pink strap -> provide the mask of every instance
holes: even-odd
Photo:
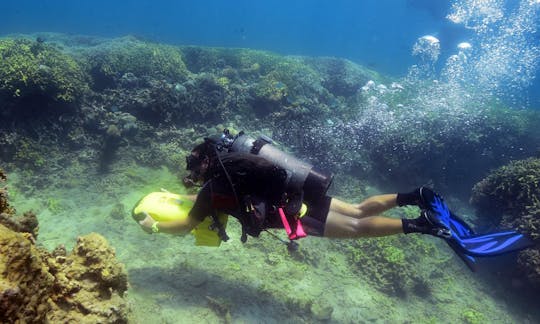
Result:
[[[296,219],[296,229],[295,233],[292,233],[292,230],[284,212],[282,208],[278,208],[279,213],[284,227],[289,238],[289,239],[293,240],[305,237],[307,236],[300,221],[300,219]]]
[[[301,222],[300,219],[297,219],[296,222],[297,222],[296,233],[296,238],[302,238],[307,236],[307,234],[304,230]]]

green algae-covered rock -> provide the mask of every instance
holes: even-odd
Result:
[[[540,289],[540,249],[538,245],[540,241],[540,158],[529,158],[529,159],[514,161],[493,171],[484,179],[474,186],[471,202],[477,209],[481,221],[493,226],[504,228],[514,228],[528,235],[537,243],[534,247],[520,252],[518,262],[525,278],[535,289]]]
[[[1,39],[0,44],[0,99],[7,101],[15,101],[35,96],[44,97],[60,102],[74,102],[87,87],[84,75],[79,65],[73,58],[54,47],[41,41],[32,41],[25,39]]]
[[[307,64],[321,75],[323,86],[331,93],[336,96],[340,96],[349,97],[357,94],[360,89],[370,80],[374,80],[378,82],[383,81],[383,77],[374,71],[369,70],[348,60],[344,59],[330,57],[314,58],[308,57],[303,60]]]
[[[217,48],[194,46],[184,46],[181,47],[185,62],[189,70],[194,73],[209,72],[216,72],[221,69],[230,68],[237,70],[245,78],[256,77],[260,75],[265,75],[272,71],[279,62],[283,60],[283,56],[265,51],[234,48]]]
[[[127,74],[131,74],[134,78],[149,77],[160,79],[161,78],[176,82],[183,81],[187,78],[189,73],[184,63],[180,49],[172,46],[140,41],[132,37],[125,37],[100,44],[100,45],[94,48],[87,50],[83,56],[87,63],[87,68],[94,82],[93,88],[97,90],[116,87],[120,79]]]
[[[326,321],[331,320],[333,311],[333,307],[331,305],[327,305],[317,301],[312,304],[310,309],[313,316],[316,320],[321,321]]]
[[[271,114],[281,112],[286,105],[300,112],[300,106],[315,108],[321,94],[327,95],[320,83],[321,79],[313,69],[303,62],[301,58],[283,56],[269,52],[256,50],[229,48],[211,48],[191,46],[181,47],[187,67],[192,72],[201,75],[210,75],[215,77],[216,84],[223,88],[229,98],[224,98],[227,106],[235,105],[237,109],[236,113],[247,114],[255,113],[259,117],[265,117]]]
[[[437,268],[449,261],[432,242],[427,241],[421,236],[415,236],[399,237],[395,236],[382,238],[354,240],[343,243],[349,259],[354,266],[354,270],[370,281],[376,289],[391,295],[404,295],[411,293],[421,296],[430,295],[431,288],[425,278],[439,276]],[[430,260],[426,259],[425,255],[430,255]]]
[[[472,309],[466,309],[464,313],[463,314],[463,319],[465,323],[470,324],[476,324],[485,323],[486,320],[484,314],[476,310]]]
[[[540,114],[536,111],[530,111],[495,108],[470,107],[463,109],[449,105],[445,106],[421,107],[422,99],[415,103],[412,101],[400,106],[382,105],[374,100],[373,106],[363,113],[370,127],[358,130],[355,134],[362,134],[361,140],[373,166],[371,176],[398,185],[411,187],[421,183],[433,182],[438,188],[451,187],[451,192],[467,192],[481,173],[514,159],[526,158],[536,148],[540,138],[537,125],[540,121]],[[375,117],[380,110],[385,112],[383,117]],[[439,96],[445,96],[444,92],[440,92]]]
[[[497,222],[504,216],[503,222],[507,225],[515,218],[530,212],[540,211],[540,158],[529,158],[529,159],[514,161],[491,172],[486,178],[479,182],[474,186],[471,201],[478,209],[481,217],[488,218]]]

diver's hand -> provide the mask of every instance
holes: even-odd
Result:
[[[143,213],[146,217],[141,221],[139,221],[139,224],[144,231],[151,234],[153,233],[152,231],[152,227],[156,222],[147,212],[143,212]]]

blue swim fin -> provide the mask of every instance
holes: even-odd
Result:
[[[475,236],[476,234],[473,229],[461,218],[451,212],[450,211],[449,223],[450,229],[456,236],[462,238]],[[465,250],[461,248],[457,241],[449,238],[446,242],[462,260],[467,266],[471,271],[476,271],[476,263],[477,261],[475,257],[471,255],[465,253]]]
[[[463,249],[455,242],[457,241],[450,240],[446,240],[446,242],[454,251],[466,265],[470,270],[474,272],[476,271],[476,267],[477,259],[473,256],[464,253]]]
[[[423,213],[433,228],[433,235],[444,238],[448,244],[465,263],[471,270],[475,271],[476,257],[484,257],[495,256],[525,249],[533,245],[533,241],[526,236],[513,230],[484,234],[478,234],[462,219],[451,212],[446,204],[440,196],[428,188],[422,187],[421,192]]]
[[[461,238],[457,241],[467,255],[482,257],[485,256],[495,256],[525,249],[531,247],[533,244],[532,240],[524,235],[513,230],[501,232],[471,236],[467,238]]]

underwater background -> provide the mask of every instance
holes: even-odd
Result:
[[[127,291],[122,291],[122,313],[96,307],[92,301],[71,302],[67,292],[52,289],[53,300],[63,300],[66,311],[100,317],[103,322],[170,323],[539,323],[540,281],[540,133],[539,29],[540,0],[372,1],[213,1],[1,1],[0,6],[0,167],[7,172],[6,188],[11,205],[20,213],[32,211],[40,222],[34,245],[52,251],[62,244],[68,252],[76,246],[78,237],[95,231],[107,239],[127,273]],[[354,240],[302,239],[298,252],[290,250],[269,234],[240,243],[240,227],[232,218],[227,227],[231,240],[216,248],[194,246],[193,236],[147,235],[131,217],[131,209],[142,196],[162,188],[175,193],[195,193],[182,187],[186,154],[205,137],[226,129],[271,136],[282,149],[337,174],[329,194],[354,203],[376,193],[406,191],[429,184],[444,196],[450,207],[481,231],[515,227],[532,237],[537,246],[517,254],[483,261],[478,272],[471,273],[440,239],[416,235]],[[416,208],[399,208],[387,214],[396,217],[418,217]],[[0,281],[2,307],[14,298]],[[36,318],[46,318],[47,307],[35,309]],[[20,314],[0,318],[8,323],[24,317]],[[110,296],[105,292],[97,298],[106,301]]]
[[[3,33],[54,32],[112,37],[132,35],[154,41],[182,45],[191,45],[237,47],[266,50],[288,55],[333,56],[344,58],[375,69],[379,72],[395,76],[404,76],[415,61],[411,54],[412,45],[421,35],[433,35],[441,41],[441,63],[456,52],[456,46],[462,42],[478,41],[487,35],[480,34],[468,25],[480,19],[485,15],[495,20],[501,10],[508,14],[515,11],[520,2],[516,0],[498,1],[481,1],[477,4],[444,0],[392,0],[370,1],[339,0],[333,1],[317,0],[313,1],[295,0],[255,1],[241,0],[229,1],[217,0],[195,1],[152,1],[130,0],[115,2],[98,0],[73,2],[61,0],[39,1],[17,1],[5,0],[0,5],[0,29]],[[448,19],[452,6],[458,3],[477,11],[468,21],[454,22]],[[540,39],[537,34],[531,31],[526,41],[535,46],[540,45]],[[532,81],[532,86],[526,88],[530,95],[538,92],[540,83]],[[515,40],[507,39],[505,46],[520,46],[514,42],[519,36]],[[500,30],[503,21],[492,21]],[[530,27],[536,29],[539,21],[532,21]],[[538,70],[529,72],[537,76]],[[538,100],[533,106],[538,107]]]

